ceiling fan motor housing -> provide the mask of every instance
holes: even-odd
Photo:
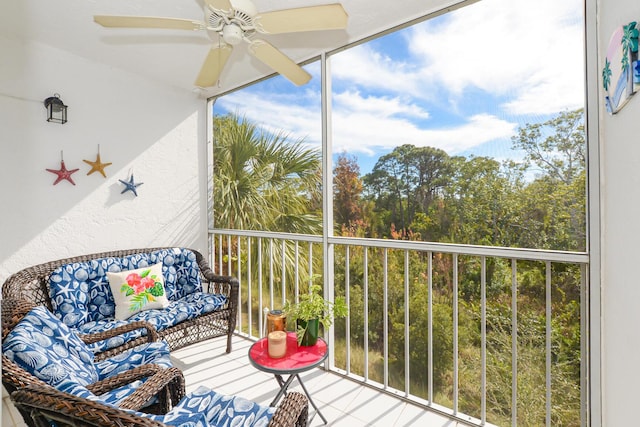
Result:
[[[231,45],[236,45],[242,42],[243,38],[243,33],[244,33],[240,27],[233,23],[224,26],[222,32],[222,36],[225,42]]]

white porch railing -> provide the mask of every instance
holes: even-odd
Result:
[[[351,379],[474,425],[557,425],[560,419],[569,425],[583,425],[586,412],[586,380],[587,330],[586,301],[588,254],[582,253],[390,240],[330,237],[324,242],[321,236],[238,230],[211,230],[209,234],[210,263],[216,273],[236,275],[240,281],[240,303],[237,331],[253,340],[263,334],[263,307],[281,308],[288,299],[293,300],[314,281],[324,286],[325,297],[345,296],[350,308],[350,315],[324,333],[331,350],[326,367]],[[329,268],[323,264],[323,253],[330,253]],[[577,339],[580,350],[569,351]]]

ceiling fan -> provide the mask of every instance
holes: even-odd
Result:
[[[213,32],[218,34],[218,44],[211,47],[194,84],[203,88],[215,85],[234,47],[243,42],[249,43],[248,50],[252,55],[297,85],[302,85],[308,82],[311,76],[291,59],[267,41],[255,38],[256,33],[273,34],[339,29],[346,28],[348,16],[342,5],[338,3],[288,9],[259,13],[251,0],[205,0],[205,22],[185,19],[156,17],[119,16],[96,15],[93,20],[104,27],[117,28],[145,28],[172,29]]]

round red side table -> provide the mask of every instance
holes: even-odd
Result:
[[[319,366],[325,361],[328,355],[327,343],[322,338],[318,338],[316,345],[312,346],[298,346],[295,332],[287,332],[287,347],[285,355],[281,358],[271,358],[268,353],[268,341],[266,337],[259,340],[252,345],[247,353],[251,364],[257,369],[261,371],[273,374],[280,387],[279,391],[271,403],[274,407],[277,403],[287,391],[293,380],[297,378],[309,401],[317,413],[326,425],[327,421],[313,401],[302,380],[299,374]],[[283,379],[283,375],[288,376],[286,380]]]

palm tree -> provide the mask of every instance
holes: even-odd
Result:
[[[321,218],[317,208],[321,195],[321,152],[305,147],[303,139],[290,142],[285,132],[270,133],[259,129],[256,125],[234,114],[214,117],[214,180],[213,185],[214,223],[217,228],[222,228],[317,234],[321,231]]]
[[[603,85],[605,91],[608,91],[611,80],[612,73],[609,60],[605,57],[605,66],[602,71]]]
[[[214,224],[216,228],[229,229],[257,230],[286,233],[318,234],[322,231],[321,202],[321,151],[306,147],[303,140],[290,141],[287,134],[282,131],[271,133],[259,128],[256,124],[234,114],[214,116],[214,165],[213,188]],[[251,254],[252,271],[251,280],[255,288],[260,273],[264,282],[273,280],[275,294],[279,295],[286,286],[287,295],[292,295],[296,280],[305,288],[313,272],[321,272],[320,257],[312,256],[311,273],[309,269],[309,252],[303,249],[296,251],[295,244],[289,240],[275,241],[267,239],[247,238],[243,240],[239,238],[229,245],[228,241],[222,241],[222,250],[236,262],[248,263],[247,254]],[[249,280],[248,272],[237,263],[230,272],[220,272],[244,276],[243,281]],[[262,254],[263,263],[262,270],[258,270],[258,251]],[[276,265],[272,270],[267,262],[269,255]],[[256,315],[259,308],[254,300],[251,304]],[[277,300],[273,306],[281,305]]]

